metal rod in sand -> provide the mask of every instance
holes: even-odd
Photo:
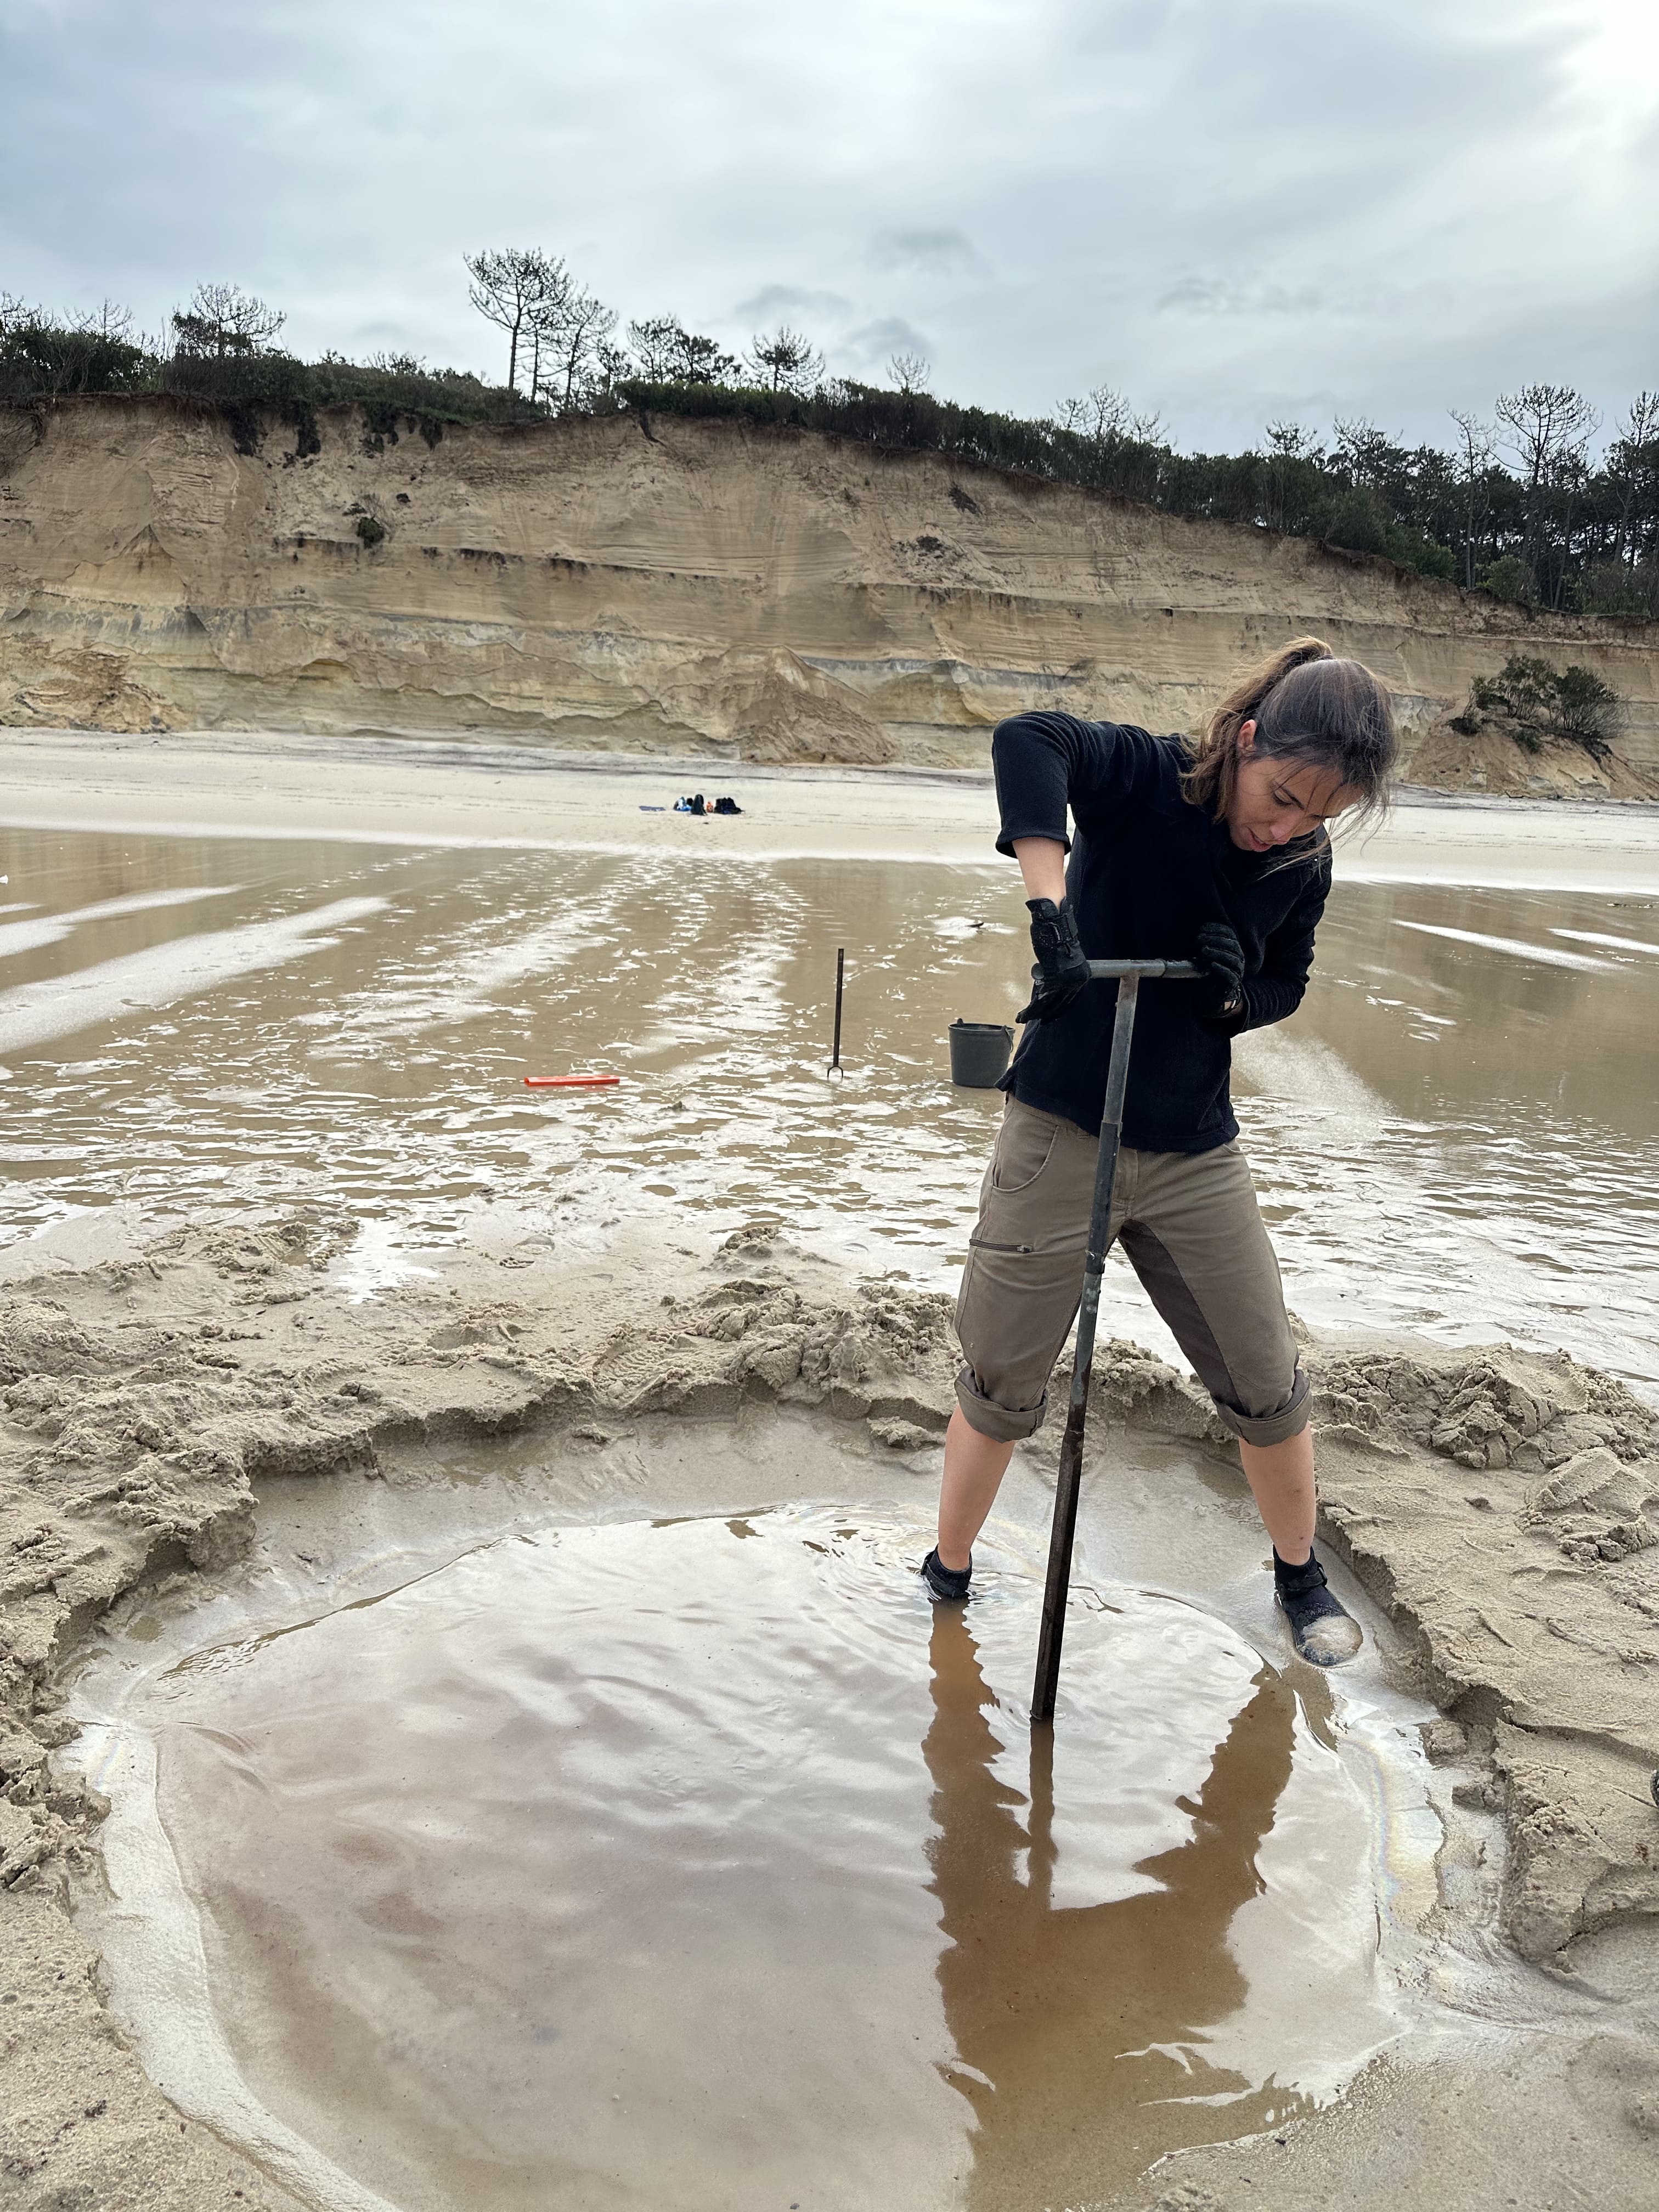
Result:
[[[842,1073],[841,1064],[841,1049],[844,975],[845,947],[837,947],[832,1058],[826,1073]]]
[[[1122,1114],[1139,984],[1142,979],[1195,980],[1202,971],[1188,962],[1158,960],[1091,960],[1091,981],[1117,979],[1118,987],[1066,1423],[1061,1445],[1031,1712],[1033,1725],[1052,1722],[1054,1710],[1080,1485],[1086,1408],[1102,1281],[1108,1245]]]

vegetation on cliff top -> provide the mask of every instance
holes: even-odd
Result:
[[[317,410],[348,403],[362,409],[373,436],[412,422],[434,443],[448,422],[520,423],[571,415],[653,411],[806,429],[1112,493],[1170,513],[1306,536],[1516,603],[1629,620],[1659,620],[1659,393],[1642,392],[1598,459],[1590,455],[1600,418],[1569,387],[1534,384],[1497,400],[1492,422],[1455,412],[1452,446],[1405,447],[1370,422],[1337,421],[1328,441],[1293,423],[1269,423],[1260,447],[1236,455],[1180,452],[1156,417],[1139,416],[1106,386],[1036,420],[1010,416],[935,397],[920,356],[895,357],[885,386],[830,377],[807,337],[786,327],[756,339],[744,361],[668,316],[632,322],[618,343],[616,313],[577,283],[561,259],[535,251],[497,250],[468,258],[471,301],[507,338],[507,384],[395,356],[356,364],[331,353],[308,363],[276,347],[283,317],[231,285],[201,286],[162,340],[137,337],[129,313],[107,303],[88,316],[58,319],[0,294],[0,401],[33,401],[79,394],[173,394],[217,407],[245,450],[258,445],[267,412],[289,424],[300,455],[318,449]]]

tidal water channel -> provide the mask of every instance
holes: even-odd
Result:
[[[889,861],[724,861],[718,823],[686,823],[686,857],[455,849],[0,830],[1,1238],[50,1237],[70,1257],[113,1202],[147,1214],[321,1202],[356,1219],[342,1288],[368,1295],[459,1240],[570,1251],[641,1212],[718,1230],[763,1217],[856,1264],[947,1286],[961,1261],[1000,1098],[951,1087],[945,1034],[952,1018],[1012,1019],[1030,957],[1014,869]],[[1510,890],[1338,882],[1304,1006],[1291,1024],[1240,1041],[1235,1085],[1244,1135],[1296,1310],[1315,1326],[1405,1328],[1459,1342],[1498,1337],[1573,1352],[1659,1396],[1659,820],[1650,894],[1559,888]],[[1121,1261],[1108,1273],[1108,1325],[1168,1349]],[[843,1083],[826,1083],[836,947],[848,957]],[[623,1078],[611,1091],[529,1093],[523,1076],[601,1070]]]

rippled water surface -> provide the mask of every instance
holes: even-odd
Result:
[[[1029,958],[1012,866],[720,860],[718,823],[686,823],[687,856],[464,851],[25,830],[0,831],[0,1050],[5,1235],[15,1240],[115,1200],[199,1209],[312,1198],[349,1208],[362,1227],[343,1279],[361,1294],[462,1235],[518,1237],[530,1249],[598,1236],[623,1212],[689,1212],[710,1229],[767,1216],[860,1261],[947,1285],[959,1262],[1000,1100],[950,1086],[944,1033],[951,1019],[1011,1017]],[[1236,1081],[1241,1118],[1295,1307],[1309,1320],[1564,1346],[1659,1394],[1659,1148],[1654,1038],[1659,1035],[1659,835],[1654,896],[1338,884],[1306,1005],[1291,1024],[1242,1041]],[[1157,1344],[1159,1330],[1120,1262],[1109,1279],[1109,1325]],[[836,946],[848,948],[844,1083],[826,1083]],[[610,1092],[530,1094],[523,1075],[603,1069],[624,1079]]]

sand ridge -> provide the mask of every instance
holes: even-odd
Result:
[[[21,2203],[199,2203],[222,2197],[220,2153],[195,2149],[100,2020],[64,1905],[68,1875],[94,1868],[100,1803],[52,1762],[70,1735],[58,1677],[82,1633],[144,1577],[222,1572],[250,1548],[260,1478],[368,1468],[402,1442],[556,1425],[580,1434],[646,1412],[710,1413],[775,1400],[860,1424],[894,1453],[927,1454],[948,1419],[957,1358],[947,1299],[892,1282],[850,1279],[759,1225],[702,1252],[628,1231],[607,1256],[561,1267],[508,1250],[350,1306],[330,1279],[351,1224],[314,1207],[243,1224],[176,1227],[137,1243],[131,1256],[10,1285],[0,1304],[0,1876],[17,1994],[35,2009],[11,2045],[17,2087],[0,2151]],[[1429,1750],[1468,1769],[1466,1792],[1501,1813],[1510,1841],[1501,1915],[1510,1942],[1536,1960],[1604,1929],[1659,1916],[1658,1823],[1645,1791],[1659,1755],[1659,1418],[1612,1379],[1570,1362],[1506,1350],[1311,1345],[1325,1534],[1415,1640],[1409,1671],[1447,1712]],[[1115,1340],[1097,1356],[1100,1413],[1206,1448],[1225,1439],[1194,1383],[1134,1346]],[[106,2195],[143,2143],[166,2144],[141,2197]],[[79,2088],[93,2058],[116,2087],[99,2101]],[[248,2202],[279,2200],[239,2170]]]

